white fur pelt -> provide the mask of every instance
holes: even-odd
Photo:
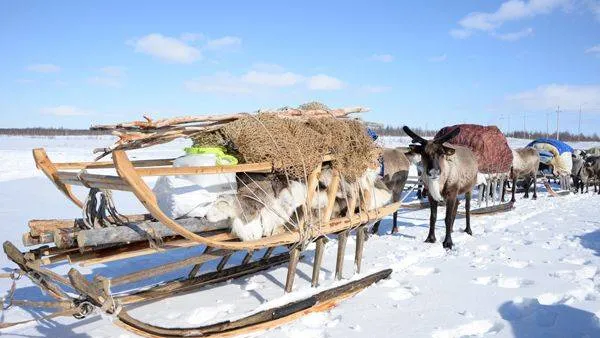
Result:
[[[291,217],[298,207],[305,203],[306,197],[306,185],[297,181],[290,181],[289,185],[281,190],[277,195],[271,193],[263,194],[261,197],[262,206],[256,210],[251,210],[246,204],[245,199],[241,199],[234,195],[225,195],[221,196],[216,200],[206,216],[210,222],[216,222],[225,219],[231,218],[231,232],[243,241],[246,241],[259,239],[263,236],[271,236],[280,233],[284,230],[283,226]]]
[[[298,181],[290,181],[280,189],[266,179],[249,186],[238,186],[238,194],[220,195],[206,214],[207,221],[214,222],[231,219],[231,233],[244,241],[257,240],[264,236],[272,236],[283,232],[285,225],[306,201],[307,195],[307,185]],[[345,180],[341,180],[333,211],[333,217],[339,216],[346,207],[346,199],[368,191],[371,195],[370,204],[366,207],[370,210],[389,204],[392,199],[392,194],[381,181],[377,169],[368,169],[356,184],[350,184]],[[320,179],[321,188],[316,192],[310,206],[312,216],[319,216],[319,211],[325,208],[328,202],[326,190],[331,182],[332,170],[328,168],[323,170]]]

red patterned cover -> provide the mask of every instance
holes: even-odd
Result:
[[[509,172],[512,165],[513,157],[511,149],[509,146],[506,138],[500,130],[495,126],[485,126],[470,124],[461,124],[442,128],[435,136],[436,138],[445,134],[449,131],[456,127],[460,127],[460,133],[447,143],[468,147],[473,151],[478,161],[479,168],[479,172],[487,174]]]

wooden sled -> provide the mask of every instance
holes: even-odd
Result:
[[[130,317],[124,309],[117,311],[115,307],[168,297],[175,294],[194,291],[204,286],[258,272],[284,263],[288,264],[285,292],[292,292],[297,264],[307,242],[316,242],[311,285],[317,287],[326,236],[337,236],[338,240],[335,274],[337,280],[342,280],[346,241],[351,231],[356,230],[355,272],[360,273],[367,225],[391,214],[398,209],[400,203],[394,203],[372,210],[366,210],[371,195],[365,191],[349,203],[349,210],[359,210],[337,219],[331,218],[340,177],[336,174],[327,190],[328,202],[317,225],[300,221],[297,227],[280,234],[251,241],[241,241],[224,229],[209,230],[210,226],[194,219],[173,220],[162,212],[151,189],[142,178],[149,176],[188,175],[251,172],[269,173],[273,170],[273,163],[258,163],[208,167],[171,167],[173,159],[130,161],[124,150],[114,150],[113,161],[53,163],[43,149],[35,149],[33,153],[36,164],[65,196],[80,208],[85,204],[73,194],[72,185],[92,189],[125,191],[133,193],[150,213],[124,216],[126,223],[119,226],[87,230],[81,230],[82,219],[58,220],[33,220],[29,222],[30,231],[23,235],[24,246],[39,246],[23,253],[10,242],[4,242],[4,250],[10,260],[14,262],[22,273],[31,279],[45,292],[56,300],[55,307],[66,309],[67,313],[83,319],[95,309],[116,315],[120,326],[145,336],[191,336],[232,335],[267,329],[292,320],[308,312],[325,310],[389,274],[387,270],[321,293],[283,307],[252,315],[239,321],[219,323],[206,327],[191,329],[160,328],[142,323]],[[165,264],[110,278],[96,275],[91,281],[73,268],[67,277],[54,273],[47,265],[65,261],[71,264],[90,265],[163,252],[173,249],[195,246],[205,247],[201,254]],[[143,291],[134,291],[124,295],[112,295],[111,288],[162,275],[186,267],[192,267],[186,276],[161,283]],[[316,192],[321,165],[308,175],[307,203],[311,201]],[[232,267],[225,267],[236,252],[246,253],[240,265]],[[219,261],[215,271],[200,273],[203,264],[210,261]],[[115,169],[116,175],[90,173],[97,169]],[[73,298],[71,290],[77,290],[77,296]],[[111,236],[101,236],[102,231]],[[332,160],[327,156],[323,162]]]

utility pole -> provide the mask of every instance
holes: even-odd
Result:
[[[549,118],[550,112],[546,112],[547,127],[546,130],[546,137],[549,138]]]
[[[557,106],[556,114],[557,119],[556,128],[556,139],[559,140],[559,118],[560,108],[561,107]]]
[[[581,140],[581,120],[582,114],[581,105],[580,105],[579,109],[579,113],[578,130],[578,135],[579,133],[578,138],[580,142]]]

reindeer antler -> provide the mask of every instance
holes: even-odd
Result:
[[[441,144],[445,142],[450,140],[459,134],[460,130],[460,127],[456,127],[454,128],[445,134],[439,137],[434,139],[433,142],[436,143]]]
[[[419,143],[423,145],[427,144],[428,141],[415,133],[407,126],[403,126],[403,129],[407,135],[411,137],[413,142]]]

